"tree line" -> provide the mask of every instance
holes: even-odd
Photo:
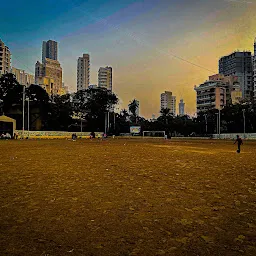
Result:
[[[158,118],[154,120],[148,120],[143,117],[138,115],[138,101],[134,98],[128,106],[128,109],[123,109],[116,113],[115,108],[119,101],[117,95],[106,89],[101,88],[82,90],[72,94],[58,95],[49,96],[45,90],[39,86],[33,84],[25,88],[25,106],[24,110],[25,124],[25,129],[35,130],[54,131],[72,131],[76,132],[83,131],[105,131],[106,127],[109,134],[130,133],[130,126],[141,126],[141,131],[164,131],[172,136],[207,136],[218,132],[217,127],[217,122],[220,112],[220,121],[221,133],[242,133],[246,128],[246,132],[256,132],[256,104],[253,102],[244,102],[240,104],[229,105],[220,111],[215,109],[205,112],[201,112],[195,117],[191,117],[187,115],[179,116],[175,116],[170,113],[170,109],[162,109]],[[23,93],[24,87],[18,83],[14,75],[10,73],[0,76],[0,115],[4,114],[15,119],[17,123],[17,129],[22,129],[23,123]]]

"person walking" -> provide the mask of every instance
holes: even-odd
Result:
[[[237,135],[237,139],[235,140],[234,144],[238,143],[238,146],[237,153],[240,153],[240,148],[243,143],[242,139],[238,136],[240,135]]]

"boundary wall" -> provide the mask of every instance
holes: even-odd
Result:
[[[72,138],[72,134],[76,134],[78,138],[90,138],[90,132],[74,132],[56,131],[24,131],[24,136],[25,138],[29,137],[31,139],[70,139]],[[22,136],[22,130],[18,130],[14,131],[18,134],[18,138],[21,138]],[[96,132],[95,135],[96,138],[99,137],[101,138],[103,133],[104,132]]]
[[[220,137],[219,134],[213,134],[213,139],[236,139],[237,134],[238,135],[241,137],[239,138],[251,140],[256,140],[256,133],[235,133],[227,134],[223,133],[225,134],[220,134]]]

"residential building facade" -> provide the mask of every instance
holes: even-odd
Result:
[[[176,113],[176,96],[174,96],[173,97],[172,92],[168,91],[165,91],[165,92],[161,94],[161,101],[160,108],[162,109],[166,108],[170,109],[170,113],[174,115],[175,117]]]
[[[15,75],[16,79],[19,83],[19,84],[24,85],[28,85],[35,84],[35,76],[31,74],[26,73],[25,71],[14,67],[11,68],[11,73]]]
[[[211,109],[222,109],[226,104],[226,88],[222,81],[218,80],[210,80],[210,77],[209,80],[194,88],[196,92],[197,102],[197,113],[207,111]]]
[[[239,82],[239,78],[236,76],[231,75],[229,76],[225,76],[222,74],[214,74],[216,75],[209,76],[209,81],[217,81],[223,84],[220,85],[226,88],[226,105],[234,104],[238,103],[243,99],[242,94],[242,90]]]
[[[37,62],[35,66],[35,83],[41,85],[39,84],[43,82],[41,81],[50,81],[52,82],[47,82],[46,86],[51,86],[53,87],[47,91],[51,91],[51,94],[62,94],[62,69],[60,63],[56,60],[45,58],[45,59],[44,63]],[[42,79],[46,77],[46,80]]]
[[[238,77],[238,81],[241,87],[243,100],[244,99],[251,99],[253,95],[253,78],[252,57],[251,52],[247,51],[243,51],[245,52],[234,52],[227,56],[220,58],[219,63],[219,73],[225,75],[223,76],[228,76],[232,75]]]
[[[88,89],[88,88],[90,84],[90,58],[89,54],[83,54],[83,57],[79,57],[77,63],[77,91],[82,90]]]
[[[11,70],[11,53],[9,49],[0,38],[0,77],[3,74],[9,73]]]
[[[106,67],[100,67],[99,71],[98,72],[98,86],[101,87],[105,88],[111,91],[112,91],[112,67],[108,67],[108,66]]]
[[[46,58],[58,61],[58,44],[57,42],[52,40],[47,40],[49,41],[43,41],[42,48],[42,63],[44,63]]]
[[[254,100],[256,100],[256,39],[255,37],[254,45],[254,49],[253,64],[253,86],[254,96]]]
[[[53,92],[54,86],[54,79],[47,77],[41,77],[43,76],[37,78],[37,84],[43,88],[50,96],[54,94]]]
[[[179,103],[179,115],[181,116],[185,115],[185,104],[182,98]]]

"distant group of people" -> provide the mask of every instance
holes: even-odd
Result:
[[[12,138],[11,133],[10,135],[7,131],[6,133],[4,132],[0,135],[0,139],[11,139]]]
[[[97,136],[98,139],[102,138],[103,139],[107,138],[107,134],[106,133],[100,134],[100,132]],[[91,132],[90,135],[90,139],[92,139],[96,138],[96,136],[95,132]],[[73,133],[72,136],[72,140],[75,141],[77,140],[77,137],[76,133]]]

